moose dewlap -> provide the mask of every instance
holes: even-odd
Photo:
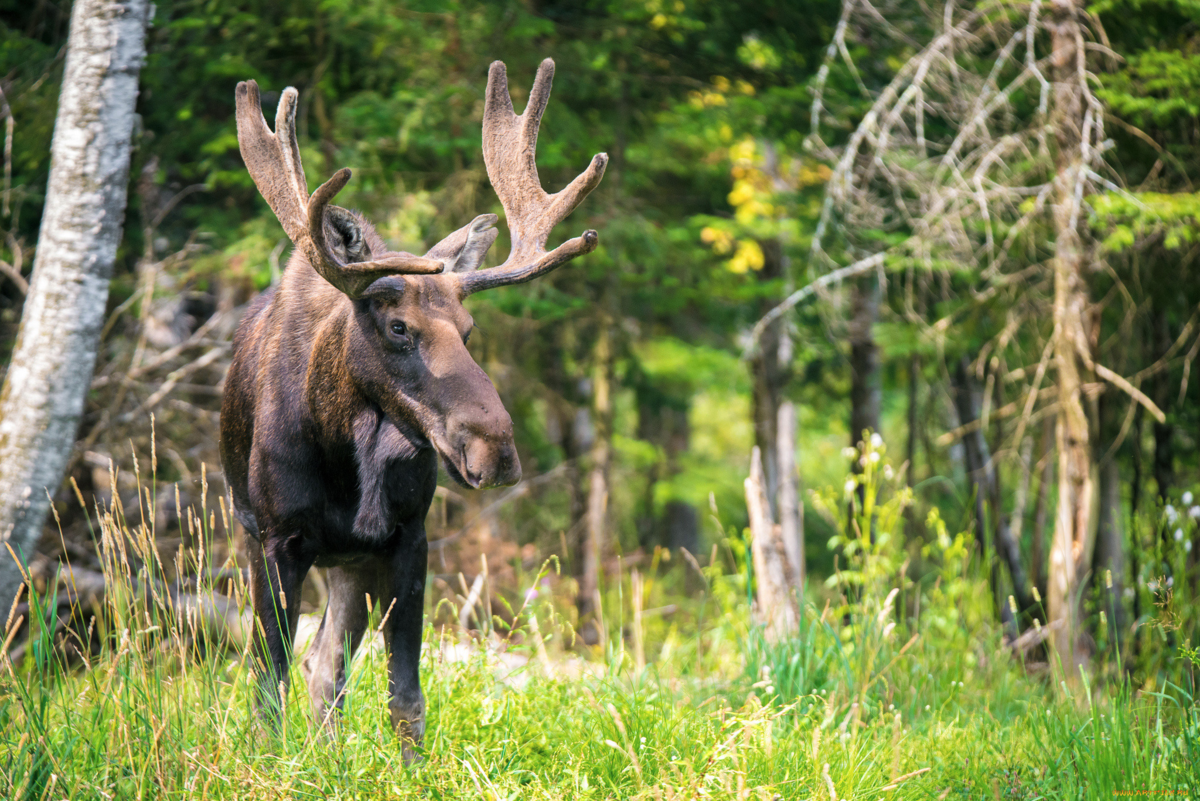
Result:
[[[547,253],[546,238],[601,180],[608,156],[598,153],[585,171],[560,192],[549,196],[541,187],[534,160],[538,130],[550,93],[555,64],[548,58],[540,65],[524,114],[514,114],[503,62],[492,63],[486,92],[482,149],[489,179],[502,204],[513,243],[507,260],[496,268],[478,270],[498,234],[495,215],[481,215],[421,256],[390,250],[366,218],[330,203],[351,177],[343,168],[309,195],[295,133],[297,90],[288,87],[280,97],[273,134],[262,116],[258,86],[252,80],[236,86],[238,140],[249,173],[296,248],[279,285],[258,297],[239,324],[222,407],[221,454],[238,518],[250,533],[252,595],[260,633],[256,648],[260,703],[266,716],[277,715],[287,680],[302,580],[313,565],[328,567],[329,600],[316,638],[302,661],[316,718],[327,722],[342,705],[347,664],[366,629],[368,594],[384,608],[391,720],[410,760],[424,731],[424,703],[418,671],[427,555],[424,521],[435,491],[438,454],[453,480],[473,489],[512,485],[522,477],[510,419],[489,379],[465,347],[474,322],[462,302],[471,292],[532,280],[597,247],[597,233],[590,230]]]

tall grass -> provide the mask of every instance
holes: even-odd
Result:
[[[844,493],[829,493],[833,509],[874,514],[875,537],[837,543],[845,571],[823,587],[809,587],[799,630],[783,641],[767,641],[748,601],[753,582],[742,533],[730,531],[709,565],[662,562],[636,578],[630,569],[610,577],[604,597],[605,645],[585,662],[553,595],[534,592],[476,639],[451,627],[426,627],[422,662],[429,722],[421,763],[407,768],[387,717],[385,665],[376,637],[369,637],[349,673],[349,698],[339,726],[323,729],[312,720],[302,677],[296,674],[279,728],[264,727],[254,710],[244,585],[213,584],[213,554],[234,552],[212,538],[223,507],[183,511],[196,543],[165,558],[155,546],[153,494],[137,488],[143,505],[135,521],[122,517],[119,500],[99,512],[96,536],[107,589],[90,632],[62,631],[54,585],[32,594],[8,623],[26,633],[20,657],[0,664],[0,797],[18,799],[280,798],[653,798],[657,799],[1098,798],[1141,788],[1199,800],[1200,714],[1192,697],[1176,683],[1139,693],[1126,682],[1078,690],[1074,698],[1024,674],[1001,645],[965,535],[951,536],[936,516],[929,520],[935,539],[919,554],[906,553],[895,536],[899,510],[882,470],[864,487],[870,503],[851,508]],[[915,581],[905,561],[919,557],[927,574]],[[694,597],[680,591],[687,580],[704,585]],[[216,588],[233,599],[227,606],[213,603]],[[200,576],[198,587],[178,583],[180,576]],[[528,577],[531,588],[544,587],[541,574]]]

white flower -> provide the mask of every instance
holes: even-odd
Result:
[[[1126,587],[1123,592],[1125,599],[1130,600],[1135,597],[1135,592],[1134,588],[1130,587]]]
[[[1181,500],[1184,505],[1188,505],[1192,504],[1193,500],[1193,493],[1190,491],[1186,491],[1182,496]]]
[[[873,463],[878,463],[880,460],[880,453],[874,451],[869,454],[869,461]]]
[[[1183,532],[1181,528],[1177,528],[1174,533],[1174,539],[1178,542],[1183,540]]]
[[[1164,508],[1164,512],[1170,523],[1174,523],[1179,515],[1173,505],[1168,504]]]
[[[842,449],[842,454],[844,458],[853,460],[857,455],[857,449],[848,446]]]
[[[1189,508],[1188,513],[1191,518],[1196,519],[1200,518],[1200,505],[1195,505]]]
[[[1167,578],[1166,585],[1168,588],[1172,588],[1174,583],[1173,576]]]
[[[876,433],[873,433],[870,438],[870,443],[873,448],[878,448],[883,445],[883,440],[880,434]]]
[[[844,488],[846,494],[852,494],[857,487],[857,483],[855,479],[849,478],[846,482]]]
[[[894,479],[894,472],[890,464],[884,466],[883,471],[884,477],[888,480]]]
[[[1192,542],[1189,540],[1184,543],[1184,551],[1190,553],[1192,549]]]

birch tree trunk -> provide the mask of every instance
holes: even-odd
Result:
[[[1054,626],[1057,655],[1069,681],[1077,679],[1077,643],[1081,618],[1079,581],[1094,527],[1093,513],[1094,479],[1088,418],[1083,403],[1083,384],[1091,380],[1087,366],[1091,361],[1087,317],[1089,302],[1087,275],[1089,253],[1080,230],[1085,221],[1078,192],[1088,166],[1082,149],[1088,143],[1084,128],[1090,123],[1083,96],[1083,42],[1079,16],[1083,12],[1075,0],[1054,0],[1050,27],[1053,80],[1053,108],[1051,119],[1057,146],[1053,225],[1055,233],[1054,283],[1054,362],[1057,375],[1059,408],[1056,427],[1059,499],[1050,560],[1047,615]]]
[[[10,367],[0,394],[0,538],[23,560],[30,557],[38,541],[53,496],[61,484],[92,375],[116,251],[122,234],[139,72],[145,56],[144,39],[151,6],[146,0],[76,0],[72,13],[65,70],[52,143],[50,178],[31,282]],[[8,610],[22,577],[6,548],[0,547],[0,606]]]

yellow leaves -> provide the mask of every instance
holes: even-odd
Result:
[[[734,257],[727,262],[728,269],[737,274],[743,274],[750,270],[761,270],[764,263],[764,255],[758,243],[753,240],[740,240]]]
[[[826,164],[819,164],[814,167],[810,167],[804,164],[800,164],[796,174],[796,184],[801,188],[828,182],[832,176],[832,171]]]
[[[724,255],[734,251],[733,257],[729,259],[726,266],[732,273],[743,274],[751,270],[761,270],[764,263],[764,257],[761,248],[755,240],[736,240],[730,232],[709,226],[701,230],[701,241],[711,246],[715,254]]]
[[[725,96],[721,93],[710,91],[692,91],[688,96],[690,105],[698,109],[714,107],[721,107],[725,106],[727,102]]]
[[[734,239],[732,235],[728,232],[711,227],[705,227],[701,232],[701,241],[711,246],[714,252],[719,255],[723,255],[732,251]]]
[[[729,148],[729,155],[736,168],[740,166],[749,166],[738,162],[752,162],[755,158],[757,148],[755,140],[750,137],[746,137]]]

